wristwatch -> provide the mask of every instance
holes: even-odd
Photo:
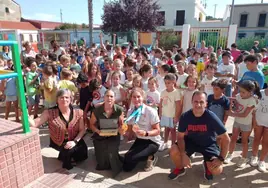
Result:
[[[75,139],[74,141],[77,146],[78,142],[77,139],[76,141]]]
[[[148,137],[149,135],[147,131],[146,132],[145,137]]]
[[[216,157],[222,162],[224,162],[225,159],[221,156]]]

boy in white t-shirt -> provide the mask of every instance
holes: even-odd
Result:
[[[214,77],[215,72],[217,69],[217,67],[216,66],[212,64],[208,64],[205,69],[205,71],[206,75],[204,77],[201,82],[201,91],[203,91],[208,95],[214,94],[213,93],[213,91],[212,82],[218,78]]]
[[[229,82],[225,90],[225,94],[227,97],[231,97],[232,95],[232,83],[231,83],[233,76],[234,78],[235,70],[235,66],[231,61],[231,53],[229,52],[224,52],[222,55],[222,62],[224,62],[220,64],[218,68],[217,73],[214,75],[220,79],[225,79]]]
[[[184,72],[185,70],[185,66],[186,66],[185,62],[181,61],[178,61],[176,65],[177,67],[178,72],[177,76],[178,76],[177,80],[176,85],[178,88],[185,88],[184,84],[188,76],[188,74]]]

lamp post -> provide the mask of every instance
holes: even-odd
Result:
[[[231,11],[229,21],[229,25],[233,24],[232,23],[232,21],[234,10],[234,0],[232,0]]]

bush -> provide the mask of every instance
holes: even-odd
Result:
[[[161,32],[159,39],[159,47],[166,50],[172,50],[173,45],[176,44],[179,46],[180,46],[180,43],[181,39],[180,35],[176,35],[178,34],[172,30],[165,30]]]
[[[259,41],[259,49],[267,47],[268,42],[268,38],[252,37],[248,37],[240,39],[237,42],[238,48],[241,50],[246,50],[250,51],[253,45],[254,45],[254,41]]]

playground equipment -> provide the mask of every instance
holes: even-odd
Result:
[[[0,41],[0,46],[10,46],[12,50],[12,57],[14,64],[14,72],[12,71],[7,71],[1,70],[0,73],[0,80],[16,77],[17,85],[17,92],[21,110],[22,112],[22,119],[23,131],[24,133],[28,133],[31,131],[29,125],[27,108],[25,96],[23,81],[23,77],[22,73],[19,49],[18,42],[16,41]]]

